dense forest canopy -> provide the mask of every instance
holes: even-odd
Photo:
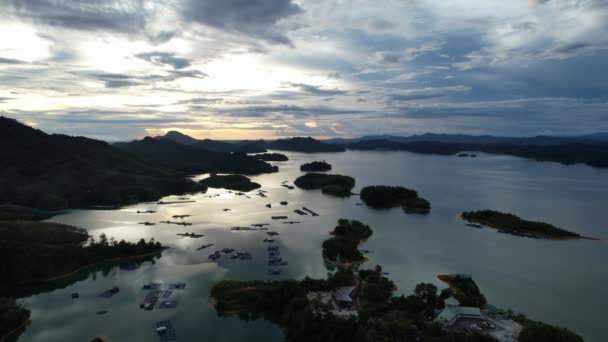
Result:
[[[325,161],[312,161],[314,162],[306,163],[300,166],[300,170],[304,172],[321,172],[330,171],[332,168],[331,164],[330,164]]]
[[[212,188],[222,188],[231,190],[247,192],[261,187],[261,185],[257,183],[253,182],[245,176],[241,175],[211,175],[211,176],[200,181],[200,183],[204,186]]]
[[[62,135],[50,135],[22,124],[14,120],[0,117],[0,161],[0,203],[11,203],[31,207],[50,209],[85,207],[97,205],[109,205],[113,206],[155,200],[169,194],[179,194],[200,191],[199,185],[185,178],[182,173],[150,163],[101,141],[79,137],[73,137]]]
[[[349,176],[337,175],[331,175],[315,173],[306,173],[308,174],[298,177],[293,183],[298,187],[306,190],[321,189],[323,193],[339,196],[349,196],[355,185],[355,179]]]
[[[430,202],[427,200],[419,197],[417,191],[399,186],[367,186],[362,189],[360,195],[363,202],[368,205],[374,208],[390,208],[400,206],[407,210],[414,210],[426,212],[430,210]]]
[[[491,210],[483,210],[477,211],[463,212],[461,216],[464,219],[472,222],[476,222],[503,230],[524,233],[547,238],[577,238],[581,237],[579,234],[559,228],[547,223],[525,220],[513,214],[500,212]]]

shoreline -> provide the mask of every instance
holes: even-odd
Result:
[[[81,267],[77,269],[64,274],[44,279],[31,282],[16,284],[19,285],[32,285],[51,282],[62,279],[68,277],[92,267],[98,266],[105,263],[112,263],[123,260],[136,259],[144,258],[150,256],[160,254],[164,251],[170,249],[169,247],[163,247],[161,250],[149,253],[138,255],[114,258],[102,261],[92,264]]]
[[[25,321],[11,330],[6,333],[2,336],[0,336],[0,341],[4,341],[9,337],[17,332],[21,329],[25,328],[31,324],[32,322],[31,318],[28,317]]]

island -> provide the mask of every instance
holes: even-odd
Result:
[[[337,175],[331,175],[315,173],[306,173],[308,174],[298,177],[293,183],[298,187],[306,190],[321,189],[323,193],[341,197],[351,196],[351,191],[355,185],[355,179],[349,176]]]
[[[247,177],[242,175],[218,175],[212,174],[211,176],[200,181],[201,185],[212,188],[222,188],[230,190],[246,192],[254,190],[259,188],[262,186],[260,184],[253,182]]]
[[[367,186],[362,189],[360,195],[363,202],[367,205],[373,208],[391,208],[401,206],[406,212],[427,213],[431,210],[430,202],[423,198],[419,197],[417,191],[399,186]]]
[[[547,223],[525,220],[513,214],[500,212],[491,210],[482,210],[476,211],[463,212],[460,217],[470,222],[474,222],[497,229],[499,232],[524,237],[550,239],[592,239],[578,234],[555,226]]]
[[[330,164],[325,161],[312,161],[314,162],[306,163],[300,166],[300,170],[304,172],[321,172],[330,171],[332,168],[331,164]]]
[[[283,154],[279,153],[264,153],[260,154],[256,154],[252,156],[255,157],[261,160],[268,161],[287,161],[289,160],[287,156]]]
[[[301,280],[263,281],[222,280],[211,288],[211,302],[220,317],[237,317],[245,321],[265,319],[282,327],[286,341],[331,341],[374,342],[378,341],[493,342],[499,341],[496,337],[508,334],[519,335],[519,341],[583,342],[580,337],[568,330],[529,320],[523,316],[485,306],[485,297],[482,307],[467,307],[452,298],[452,293],[459,291],[468,295],[478,293],[468,288],[479,289],[472,279],[451,281],[451,287],[438,293],[438,289],[434,284],[422,283],[416,285],[412,294],[395,296],[396,284],[384,275],[382,267],[378,265],[371,269],[359,269],[359,265],[342,264],[325,279],[314,279],[307,277]],[[334,235],[371,236],[372,232],[368,226],[356,221],[340,220],[333,232]],[[463,329],[474,323],[477,329]]]
[[[365,258],[362,253],[358,248],[360,243],[372,235],[372,231],[370,227],[356,220],[351,221],[344,219],[339,219],[338,224],[330,234],[333,236],[322,243],[322,255],[325,260],[338,265],[350,265],[364,262]]]

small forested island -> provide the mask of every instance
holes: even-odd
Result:
[[[0,221],[0,257],[3,261],[0,265],[0,272],[3,280],[0,284],[0,296],[10,295],[19,290],[21,285],[33,284],[59,278],[70,274],[76,271],[99,263],[126,258],[141,257],[160,253],[165,249],[160,243],[153,240],[147,242],[142,239],[137,243],[131,243],[123,240],[117,241],[102,234],[96,242],[84,229],[56,223],[16,220],[11,221]]]
[[[256,154],[252,156],[255,157],[261,160],[266,161],[287,161],[289,160],[287,156],[283,154],[279,153],[263,153],[259,154]]]
[[[430,202],[423,198],[419,197],[417,191],[399,186],[367,186],[362,189],[360,195],[363,202],[367,205],[374,208],[390,208],[398,206],[402,206],[405,211],[425,213],[431,210]]]
[[[351,191],[355,185],[355,179],[349,176],[337,175],[331,175],[315,173],[306,173],[308,174],[298,177],[293,183],[298,187],[306,190],[321,189],[323,193],[342,197],[351,196]]]
[[[474,222],[497,229],[501,232],[519,236],[549,239],[591,239],[547,223],[525,220],[513,214],[500,212],[491,210],[482,210],[478,211],[463,212],[461,216],[465,221]]]
[[[322,254],[325,260],[329,261],[337,265],[341,265],[361,263],[365,261],[363,254],[357,249],[360,243],[372,235],[372,231],[370,227],[358,221],[354,220],[350,221],[345,219],[340,219],[337,225],[331,233],[332,237],[324,241],[322,245]]]
[[[15,299],[9,298],[4,298],[0,297],[0,341],[15,341],[20,334],[25,330],[30,318],[30,311],[17,303]]]
[[[211,176],[200,181],[201,185],[212,188],[221,188],[238,191],[247,192],[261,187],[261,185],[257,183],[251,181],[248,177],[241,175],[211,175]]]
[[[214,285],[211,290],[211,301],[220,316],[235,317],[245,320],[265,319],[279,325],[284,332],[286,341],[389,342],[414,341],[445,342],[498,342],[497,336],[508,334],[519,334],[519,342],[545,341],[560,342],[582,342],[582,338],[568,330],[532,321],[521,315],[516,315],[485,305],[485,299],[472,279],[465,276],[465,280],[450,278],[450,287],[438,293],[436,285],[425,283],[418,284],[411,295],[395,296],[396,284],[385,277],[381,266],[366,270],[360,270],[352,264],[342,264],[325,279],[313,279],[306,277],[302,280],[264,281],[248,281],[224,280]],[[340,220],[333,234],[357,237],[369,236],[373,233],[368,226],[356,221]],[[478,323],[478,329],[462,329],[471,325],[471,321]],[[476,304],[476,307],[465,307],[466,303]],[[459,303],[459,298],[470,302]],[[509,323],[503,327],[497,324]]]
[[[314,162],[306,163],[300,166],[300,170],[304,172],[321,172],[330,171],[332,168],[331,164],[330,164],[325,161],[312,161]]]

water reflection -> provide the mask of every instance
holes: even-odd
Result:
[[[110,340],[155,341],[153,322],[171,319],[180,340],[212,339],[216,341],[281,341],[282,336],[278,327],[263,321],[243,322],[233,318],[219,318],[208,304],[209,288],[220,279],[278,279],[312,277],[325,278],[327,270],[321,257],[321,244],[340,218],[357,219],[371,226],[375,233],[361,248],[373,251],[363,268],[381,264],[402,292],[409,293],[418,282],[431,282],[444,287],[435,277],[438,273],[472,273],[490,303],[524,312],[534,318],[569,327],[583,335],[587,341],[602,341],[603,308],[608,305],[608,299],[599,295],[608,279],[604,263],[608,258],[605,242],[579,241],[548,241],[518,238],[487,229],[471,229],[458,217],[462,211],[489,208],[516,213],[525,218],[547,221],[584,235],[608,239],[603,210],[608,198],[608,172],[583,166],[564,166],[553,163],[538,163],[510,157],[481,155],[476,158],[440,157],[397,152],[348,152],[335,154],[310,154],[288,153],[291,161],[278,163],[282,172],[252,177],[268,191],[268,198],[237,196],[224,190],[211,189],[208,193],[191,196],[195,203],[161,205],[146,203],[111,211],[72,211],[51,220],[87,228],[92,235],[104,234],[129,241],[153,238],[171,247],[159,258],[131,272],[112,266],[83,273],[54,287],[49,287],[23,299],[32,310],[33,324],[20,339],[24,341],[76,340],[85,341],[97,336],[108,336]],[[339,198],[324,196],[318,191],[289,190],[280,185],[284,181],[291,183],[300,173],[299,164],[316,160],[328,160],[336,173],[356,177],[355,193],[368,184],[401,185],[413,188],[433,203],[430,215],[407,214],[400,208],[378,211],[359,205],[359,197]],[[138,308],[145,294],[140,287],[149,282],[171,283],[180,281],[188,285],[179,295],[179,308],[145,312]],[[279,232],[276,242],[289,265],[280,276],[268,276],[266,231],[230,231],[232,226],[247,226],[257,223],[271,223],[269,230]],[[214,262],[207,257],[223,247],[251,253],[252,260],[231,260],[226,254]],[[169,219],[174,215],[192,215],[185,219],[193,225],[186,227],[157,223]],[[109,299],[101,299],[96,295],[114,286],[120,287],[120,293]],[[321,215],[317,217],[298,215],[292,211],[305,206]],[[301,224],[288,225],[270,218],[276,215],[285,215]],[[205,235],[198,239],[176,235],[187,232]],[[74,291],[82,294],[77,301],[69,297]],[[200,251],[196,248],[211,243],[216,245]],[[140,225],[142,221],[157,222],[155,226]],[[107,314],[99,316],[94,313],[107,309]],[[280,206],[280,201],[288,201],[290,205]],[[138,214],[153,209],[156,213]]]

